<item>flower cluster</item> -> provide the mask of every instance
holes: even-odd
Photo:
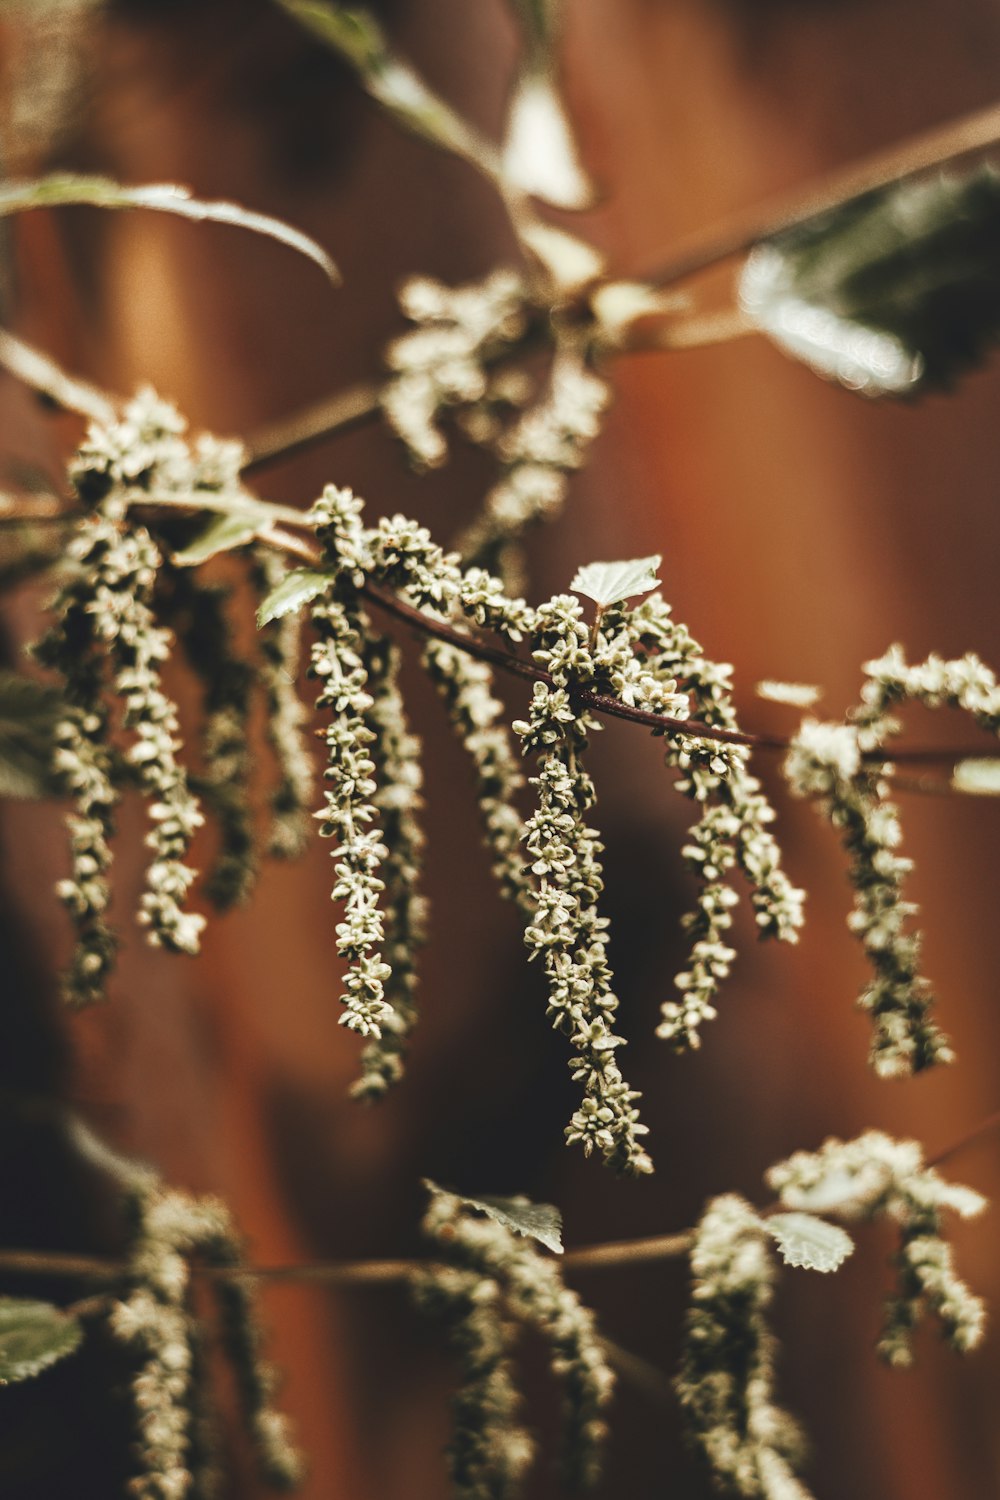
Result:
[[[416,1021],[414,997],[417,981],[414,955],[425,939],[427,901],[417,890],[425,839],[416,816],[422,805],[421,742],[408,731],[404,705],[398,685],[400,658],[397,648],[385,639],[373,638],[366,642],[365,660],[371,705],[363,717],[373,737],[372,750],[376,788],[372,801],[380,819],[386,853],[379,872],[384,886],[384,959],[390,971],[384,983],[384,999],[390,1008],[380,1021],[378,1035],[371,1035],[362,1054],[362,1074],[351,1090],[354,1096],[377,1099],[401,1076],[406,1043]]]
[[[887,718],[893,707],[907,701],[919,702],[930,708],[946,706],[968,712],[982,728],[993,734],[1000,734],[1000,691],[995,674],[971,652],[955,660],[947,660],[933,654],[921,663],[908,665],[900,645],[893,645],[883,657],[864,664],[866,680],[862,690],[862,705],[852,716],[858,727],[864,749],[877,749],[896,726]]]
[[[515,1500],[534,1453],[534,1443],[520,1421],[522,1402],[513,1379],[511,1356],[516,1327],[504,1315],[499,1285],[473,1270],[445,1267],[413,1278],[416,1305],[447,1329],[450,1342],[460,1357],[460,1381],[453,1402],[453,1431],[448,1450],[449,1471],[457,1500]]]
[[[138,1428],[135,1450],[137,1474],[128,1487],[137,1500],[182,1500],[192,1490],[192,1446],[206,1415],[198,1409],[200,1392],[195,1378],[201,1334],[189,1307],[190,1261],[196,1252],[214,1265],[237,1265],[241,1255],[226,1206],[213,1198],[197,1198],[162,1188],[151,1173],[136,1180],[129,1195],[137,1226],[129,1258],[130,1293],[112,1307],[111,1328],[116,1337],[138,1350],[143,1361],[131,1384]],[[301,1475],[301,1461],[292,1443],[286,1418],[272,1406],[273,1372],[260,1358],[260,1340],[251,1297],[245,1284],[223,1282],[219,1288],[225,1349],[234,1367],[248,1431],[264,1481],[281,1488],[294,1487]]]
[[[682,772],[676,788],[700,807],[702,813],[681,853],[700,884],[696,907],[682,922],[692,941],[688,965],[673,980],[681,998],[664,1001],[657,1034],[680,1048],[699,1046],[701,1024],[716,1017],[715,998],[736,954],[726,940],[738,898],[726,877],[737,865],[749,883],[759,936],[794,943],[802,924],[804,893],[792,885],[782,869],[780,850],[768,827],[776,816],[757,778],[749,772],[747,750],[740,746],[682,736],[667,741],[666,764]],[[651,596],[633,610],[633,627],[651,670],[671,681],[682,680],[688,697],[684,710],[711,727],[733,730],[738,727],[732,701],[731,667],[711,661],[658,594]]]
[[[850,878],[855,891],[855,904],[847,923],[859,938],[873,969],[873,978],[859,997],[859,1005],[871,1013],[875,1027],[871,1055],[876,1072],[885,1077],[901,1076],[953,1058],[948,1042],[929,1016],[934,996],[920,969],[920,936],[908,924],[918,907],[903,898],[903,882],[913,863],[897,852],[902,835],[896,808],[887,798],[888,786],[878,765],[862,761],[862,732],[857,726],[805,720],[794,739],[783,769],[794,794],[816,798],[821,813],[837,828],[850,860]],[[875,736],[870,728],[863,735],[870,746]]]
[[[179,503],[187,509],[200,494],[209,502],[244,497],[239,478],[242,447],[207,436],[189,442],[182,417],[148,389],[128,404],[119,420],[92,424],[69,473],[88,514],[78,525],[68,548],[69,574],[53,604],[54,623],[35,651],[39,659],[62,676],[66,712],[56,734],[55,772],[58,785],[76,806],[68,821],[73,869],[58,891],[74,918],[78,942],[65,983],[68,998],[80,1004],[102,996],[117,944],[106,922],[113,810],[122,784],[138,784],[148,800],[151,826],[146,842],[152,853],[139,915],[153,945],[189,954],[198,952],[204,917],[185,909],[195,872],[187,862],[189,846],[204,817],[179,757],[181,746],[177,709],[163,687],[162,672],[173,634],[157,624],[153,598],[163,564],[161,550],[146,527],[132,523],[128,511],[136,503]],[[221,822],[222,852],[211,885],[223,904],[246,893],[252,878],[252,831],[243,788],[249,764],[245,727],[251,682],[250,668],[233,659],[220,598],[182,583],[179,572],[174,578],[175,602],[199,615],[190,625],[206,638],[194,655],[206,674],[206,796]],[[118,700],[127,747],[121,752],[113,744],[106,695]]]
[[[67,816],[72,873],[57,883],[56,892],[71,914],[76,934],[74,952],[62,984],[67,1002],[83,1006],[101,998],[119,945],[106,917],[111,896],[108,876],[112,861],[113,814],[119,795],[115,782],[112,756],[107,744],[107,716],[102,702],[100,673],[93,662],[71,656],[59,663],[64,648],[70,646],[76,632],[55,627],[39,645],[38,655],[51,666],[74,667],[72,678],[66,670],[67,696],[63,716],[55,725],[53,766],[55,783],[74,803],[75,812]]]
[[[505,470],[502,477],[486,496],[481,516],[462,534],[458,546],[466,560],[494,564],[510,544],[515,541],[533,524],[551,519],[561,510],[567,491],[569,474],[582,466],[589,446],[597,436],[611,395],[607,383],[590,368],[580,350],[568,347],[555,354],[545,394],[494,445]]]
[[[490,431],[489,406],[521,394],[503,374],[490,374],[487,365],[523,338],[527,327],[524,287],[516,273],[499,270],[480,282],[452,289],[428,278],[414,278],[403,287],[400,298],[403,312],[417,327],[390,345],[386,356],[392,373],[380,396],[385,417],[408,449],[412,462],[421,469],[439,467],[447,458],[447,446],[437,421],[444,408],[470,407],[474,432],[479,432],[485,419]]]
[[[923,1161],[922,1147],[914,1141],[896,1140],[872,1130],[852,1141],[828,1140],[816,1153],[800,1152],[771,1168],[766,1179],[785,1204],[794,1209],[818,1210],[848,1219],[888,1218],[901,1226],[901,1244],[894,1258],[898,1289],[887,1302],[879,1352],[893,1366],[908,1366],[913,1361],[912,1332],[927,1311],[936,1316],[949,1346],[963,1353],[980,1343],[985,1326],[985,1307],[956,1274],[951,1246],[942,1236],[944,1210],[950,1210],[965,1218],[977,1215],[986,1206],[983,1197],[962,1185],[949,1183]]]
[[[81,500],[87,507],[110,506],[120,515],[125,506],[143,495],[192,499],[200,491],[207,495],[239,497],[243,492],[239,476],[245,455],[242,444],[203,433],[192,443],[186,438],[187,424],[175,408],[147,387],[126,405],[121,420],[108,426],[92,423],[68,473]]]
[[[730,1194],[711,1200],[698,1226],[691,1254],[692,1288],[680,1369],[675,1388],[691,1434],[717,1480],[738,1495],[766,1500],[809,1500],[808,1492],[793,1472],[802,1452],[802,1439],[795,1421],[774,1401],[775,1340],[766,1318],[773,1294],[774,1264],[768,1246],[766,1229],[755,1209],[743,1198]]]
[[[618,1006],[607,956],[608,924],[597,908],[603,886],[600,838],[584,817],[596,800],[593,783],[581,763],[597,720],[573,707],[573,688],[628,693],[632,702],[663,712],[685,703],[663,679],[644,673],[631,652],[625,611],[610,617],[591,643],[579,599],[558,595],[536,611],[533,634],[534,658],[548,672],[552,683],[536,682],[527,719],[513,723],[524,751],[539,754],[539,773],[531,782],[538,790],[538,809],[525,825],[525,845],[535,888],[534,911],[524,934],[531,956],[542,960],[549,986],[549,1014],[555,1026],[571,1038],[573,1078],[582,1085],[584,1098],[567,1131],[567,1140],[581,1142],[588,1155],[595,1147],[616,1170],[646,1173],[653,1165],[638,1140],[645,1131],[634,1104],[639,1095],[626,1084],[614,1054],[624,1041],[613,1029]]]
[[[330,710],[332,717],[324,733],[327,752],[325,807],[319,814],[321,836],[337,839],[333,900],[344,904],[344,919],[337,924],[337,952],[349,961],[342,1002],[346,1008],[340,1023],[364,1036],[381,1037],[381,1025],[393,1012],[384,992],[391,972],[380,951],[385,932],[379,898],[385,886],[379,872],[387,854],[373,799],[376,791],[375,766],[369,749],[376,736],[365,720],[375,701],[367,690],[365,642],[370,635],[370,624],[355,603],[330,597],[313,603],[312,619],[319,638],[312,647],[310,674],[322,682],[316,708]]]
[[[496,1324],[506,1314],[518,1324],[536,1329],[550,1346],[552,1370],[564,1391],[564,1469],[571,1488],[588,1487],[598,1482],[607,1430],[605,1413],[614,1389],[614,1380],[592,1314],[564,1284],[557,1259],[544,1253],[529,1234],[517,1232],[487,1207],[428,1184],[432,1196],[423,1225],[443,1263],[420,1274],[417,1285],[426,1306],[430,1289],[442,1298],[466,1276],[479,1291],[475,1303],[466,1310],[474,1324],[491,1320]],[[460,1393],[461,1415],[474,1444],[479,1430],[480,1473],[476,1487],[458,1491],[476,1497],[511,1492],[521,1470],[490,1433],[493,1408],[484,1407],[474,1381],[471,1391]],[[521,1436],[516,1453],[526,1467],[532,1452]],[[509,1200],[514,1213],[533,1212],[526,1200]],[[503,1348],[502,1334],[495,1328],[492,1347]],[[500,1465],[490,1458],[490,1446],[497,1450]],[[502,1490],[497,1478],[508,1485]]]
[[[96,998],[110,965],[113,946],[102,928],[107,899],[106,878],[114,761],[106,747],[107,722],[100,695],[106,685],[120,704],[123,728],[133,736],[124,754],[124,765],[148,797],[151,829],[146,841],[153,854],[138,920],[149,928],[149,942],[178,952],[197,953],[204,918],[182,908],[195,873],[184,861],[191,839],[204,819],[177,757],[180,746],[177,711],[161,685],[161,666],[169,651],[170,633],[158,626],[150,604],[161,557],[149,533],[140,526],[126,533],[109,517],[99,513],[82,520],[69,550],[74,572],[54,602],[55,625],[35,649],[40,660],[61,673],[71,713],[59,730],[56,770],[64,789],[77,803],[70,825],[74,873],[58,890],[76,920],[81,943],[67,982],[76,1001]]]
[[[521,852],[522,822],[516,808],[516,797],[525,779],[514,755],[507,725],[500,720],[504,705],[493,694],[493,674],[489,667],[446,642],[431,642],[425,650],[423,663],[448,707],[453,727],[465,746],[475,768],[476,787],[486,845],[492,855],[493,871],[502,895],[524,909],[530,909],[531,895]]]

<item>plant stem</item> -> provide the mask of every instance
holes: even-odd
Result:
[[[211,1266],[195,1263],[193,1273],[207,1280],[237,1281],[244,1280],[272,1283],[316,1283],[332,1286],[390,1285],[404,1283],[431,1263],[413,1258],[274,1265]],[[60,1276],[113,1281],[127,1274],[127,1263],[104,1257],[57,1252],[21,1250],[0,1250],[0,1273]],[[561,1261],[568,1268],[598,1268],[685,1256],[693,1239],[689,1232],[674,1235],[591,1246],[567,1253]]]
[[[553,686],[552,676],[532,663],[425,613],[375,583],[366,580],[359,591],[370,603],[423,635],[439,639],[510,674]],[[678,735],[767,751],[786,752],[792,743],[789,736],[749,733],[711,725],[697,720],[676,718],[632,707],[610,696],[580,688],[573,694],[578,705],[595,713],[635,723],[667,735]],[[258,539],[317,568],[323,561],[317,548],[294,531],[313,529],[307,512],[260,500],[261,519],[269,518],[273,523],[263,528]],[[981,747],[942,749],[926,747],[897,747],[888,752],[874,752],[866,758],[872,761],[947,763],[981,755]],[[134,500],[133,507],[196,513],[202,511],[224,513],[232,507],[227,498],[200,494],[191,498],[150,494]],[[918,779],[899,782],[900,791],[925,791]],[[23,513],[7,513],[0,521],[25,521],[33,518]],[[940,791],[936,783],[929,790]],[[64,518],[73,519],[71,511]]]
[[[249,475],[306,449],[336,434],[350,430],[378,414],[380,405],[380,387],[373,383],[361,383],[310,405],[257,431],[248,442],[248,458],[242,469],[243,475]]]
[[[750,250],[763,241],[833,210],[855,198],[1000,142],[1000,106],[994,105],[918,135],[891,149],[834,172],[804,193],[795,193],[735,215],[705,231],[696,231],[675,245],[669,257],[649,272],[631,277],[658,287],[668,286]]]

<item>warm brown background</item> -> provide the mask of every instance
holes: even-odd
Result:
[[[689,896],[676,854],[685,817],[650,743],[623,724],[608,729],[598,754],[629,1069],[644,1091],[658,1173],[654,1183],[619,1184],[559,1146],[572,1096],[510,913],[496,909],[476,843],[463,765],[425,691],[414,682],[414,713],[431,746],[427,789],[435,936],[424,966],[424,1017],[407,1082],[381,1110],[363,1113],[345,1099],[357,1048],[337,1025],[326,849],[295,869],[269,869],[251,908],[214,926],[199,964],[153,957],[131,942],[112,1006],[64,1025],[74,1059],[65,1087],[118,1143],[156,1160],[171,1181],[225,1193],[262,1259],[400,1253],[414,1245],[422,1173],[471,1191],[525,1190],[563,1205],[570,1244],[690,1224],[706,1195],[734,1187],[759,1197],[761,1169],[787,1151],[872,1125],[942,1145],[998,1106],[996,846],[1000,812],[992,803],[907,802],[905,818],[943,1020],[959,1047],[958,1067],[909,1084],[876,1084],[865,1067],[866,1022],[851,1008],[864,968],[843,923],[848,898],[839,850],[809,810],[780,801],[789,870],[810,892],[808,930],[798,951],[745,948],[701,1055],[676,1061],[649,1039],[678,950],[675,923]],[[90,102],[85,124],[54,159],[136,181],[175,180],[285,216],[326,243],[346,275],[340,294],[282,249],[229,230],[149,216],[31,215],[16,228],[18,325],[80,371],[121,391],[149,379],[201,426],[239,433],[372,371],[395,321],[392,286],[414,269],[456,279],[480,274],[508,250],[501,212],[467,170],[397,136],[332,62],[261,2],[121,5],[89,30]],[[562,587],[581,561],[663,551],[666,593],[708,648],[736,664],[748,724],[783,729],[791,719],[749,694],[763,675],[824,683],[832,713],[856,695],[859,663],[898,637],[912,654],[973,648],[998,663],[995,371],[912,408],[865,405],[753,341],[620,364],[613,419],[563,521],[540,541],[533,588]],[[607,196],[589,226],[624,274],[653,264],[678,235],[993,99],[1000,74],[1000,14],[991,0],[729,0],[573,0],[566,76],[586,155]],[[916,1372],[889,1375],[870,1356],[891,1236],[873,1231],[836,1279],[788,1274],[780,1292],[784,1394],[816,1439],[810,1480],[820,1500],[972,1500],[1000,1493],[997,1340],[963,1364],[927,1336]],[[313,1469],[309,1500],[422,1500],[442,1496],[448,1362],[400,1295],[271,1291],[266,1306]],[[306,504],[326,480],[355,485],[375,508],[413,509],[445,535],[474,507],[487,475],[467,454],[441,479],[415,481],[382,432],[358,433],[266,477],[265,494]],[[514,34],[500,4],[413,0],[394,8],[401,41],[452,100],[495,129],[513,53]],[[11,953],[8,1085],[25,1084],[15,1031],[37,1035],[38,973],[66,939],[46,892],[61,859],[54,816],[31,807],[9,819],[6,865],[14,924],[32,940],[20,969]],[[675,1362],[684,1272],[667,1265],[579,1278],[613,1338],[668,1372]],[[672,1412],[623,1387],[606,1496],[701,1496],[706,1486],[681,1449]],[[2,1170],[39,1243],[80,1243],[80,1209],[36,1173],[14,1134]],[[29,1490],[54,1500],[115,1491],[84,1445],[102,1433],[100,1404],[66,1430],[67,1467]],[[2,448],[57,464],[72,434],[5,386]],[[968,1279],[1000,1305],[996,1213],[956,1237]],[[46,1445],[8,1428],[7,1493],[25,1495]],[[986,1139],[954,1162],[955,1174],[1000,1197],[997,1142]],[[43,1038],[26,1064],[32,1086],[57,1086]],[[31,634],[36,597],[17,601],[12,629]],[[68,1378],[38,1395],[81,1407]],[[139,882],[138,856],[123,853],[123,884]],[[544,1470],[534,1493],[556,1491]]]

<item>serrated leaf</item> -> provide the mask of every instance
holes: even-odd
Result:
[[[786,1264],[824,1273],[835,1271],[853,1253],[854,1243],[850,1235],[842,1228],[810,1214],[799,1212],[772,1214],[762,1221],[768,1232],[776,1241],[780,1253]]]
[[[249,210],[228,201],[206,201],[194,198],[188,188],[172,184],[127,186],[101,176],[55,174],[38,180],[8,183],[0,187],[0,217],[33,209],[62,205],[82,205],[113,209],[143,208],[172,214],[196,221],[210,221],[238,226],[271,238],[306,256],[319,266],[333,283],[338,284],[341,278],[334,262],[315,240],[279,219]]]
[[[534,1203],[522,1196],[509,1198],[488,1196],[481,1198],[474,1198],[457,1195],[462,1203],[481,1211],[508,1230],[536,1240],[555,1254],[563,1254],[561,1213],[552,1205]]]
[[[1000,758],[973,757],[962,760],[954,766],[952,774],[952,784],[956,790],[967,794],[978,795],[1000,795]]]
[[[214,516],[200,534],[184,548],[172,554],[173,563],[180,566],[196,566],[222,552],[229,551],[251,542],[268,523],[266,515],[248,509]]]
[[[82,1330],[78,1320],[50,1303],[16,1298],[0,1298],[0,1385],[16,1383],[36,1376],[46,1368],[76,1351],[82,1339]]]
[[[989,165],[960,176],[940,173],[922,181],[900,183],[856,199],[823,216],[772,238],[749,257],[741,277],[740,298],[747,315],[772,339],[825,374],[869,395],[903,395],[927,388],[944,387],[981,359],[1000,334],[1000,173]]]
[[[662,556],[655,556],[619,562],[597,562],[579,568],[570,586],[572,591],[584,594],[603,608],[626,599],[647,593],[656,587],[660,581],[655,575],[662,562]]]
[[[319,596],[329,588],[333,577],[330,573],[308,568],[291,569],[268,594],[260,605],[257,614],[258,628],[295,611]]]
[[[31,678],[9,671],[0,671],[0,797],[24,799],[41,797],[51,790],[51,771],[53,751],[53,731],[60,707],[58,696],[48,687]]]
[[[529,71],[516,83],[509,107],[502,158],[503,174],[509,184],[554,206],[570,210],[584,209],[594,201],[593,189],[579,161],[571,125],[552,79],[546,72]]]

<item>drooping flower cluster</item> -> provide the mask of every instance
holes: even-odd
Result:
[[[198,1405],[201,1392],[195,1377],[200,1351],[200,1331],[189,1306],[191,1257],[196,1253],[214,1266],[236,1266],[242,1258],[227,1209],[218,1199],[196,1198],[163,1188],[151,1174],[135,1183],[130,1194],[136,1229],[129,1258],[130,1293],[111,1308],[111,1328],[116,1337],[137,1350],[142,1362],[131,1384],[138,1432],[135,1447],[136,1473],[128,1489],[139,1500],[181,1500],[193,1490],[193,1443],[204,1440],[199,1431],[206,1418]],[[263,1481],[283,1490],[294,1487],[301,1476],[302,1462],[292,1442],[287,1420],[273,1405],[274,1373],[262,1360],[253,1300],[246,1284],[225,1281],[218,1286],[224,1348],[233,1366],[245,1422]]]
[[[161,667],[169,652],[170,633],[157,626],[151,602],[161,556],[148,532],[140,526],[124,532],[112,518],[100,513],[82,520],[70,548],[74,574],[54,602],[55,625],[36,650],[41,661],[63,674],[68,704],[78,707],[61,729],[57,770],[67,793],[77,798],[77,812],[70,826],[75,875],[59,891],[77,922],[83,948],[74,959],[68,982],[73,999],[94,998],[110,964],[110,948],[99,927],[108,898],[104,879],[109,863],[106,841],[110,829],[109,753],[101,747],[106,722],[98,701],[105,685],[120,703],[122,728],[131,736],[123,761],[149,800],[150,831],[146,841],[152,853],[138,919],[148,927],[150,943],[180,952],[197,953],[204,919],[182,905],[196,874],[185,861],[192,837],[204,819],[178,757],[180,746],[177,710],[161,684]]]
[[[700,1025],[716,1016],[714,1002],[720,986],[729,973],[736,953],[726,940],[738,898],[726,876],[738,866],[749,884],[759,936],[795,943],[803,920],[804,893],[792,885],[782,869],[780,849],[769,828],[775,815],[758,779],[750,773],[748,750],[738,745],[680,735],[666,741],[665,762],[682,773],[676,788],[700,807],[702,813],[681,853],[700,885],[695,909],[682,919],[692,941],[688,965],[673,979],[681,998],[664,1001],[657,1034],[679,1048],[700,1046]],[[633,626],[653,672],[683,683],[688,697],[685,712],[706,725],[729,731],[738,729],[732,701],[731,667],[711,661],[658,594],[636,606]]]
[[[502,372],[490,372],[488,365],[523,338],[528,324],[524,288],[516,272],[498,270],[481,282],[453,288],[424,277],[409,280],[399,295],[404,314],[418,326],[389,345],[387,360],[392,373],[381,393],[382,408],[391,426],[406,446],[414,464],[421,468],[438,468],[447,458],[447,444],[437,422],[444,409],[464,407],[478,439],[493,431],[490,408],[520,395],[520,381]]]
[[[748,1201],[731,1193],[711,1201],[697,1227],[691,1255],[692,1289],[676,1391],[692,1437],[720,1484],[740,1496],[771,1500],[809,1500],[809,1493],[794,1472],[804,1447],[797,1424],[774,1400],[776,1341],[767,1322],[775,1271],[765,1226]]]
[[[949,1209],[965,1219],[979,1214],[986,1205],[979,1193],[944,1180],[935,1169],[924,1164],[922,1147],[915,1141],[893,1139],[878,1131],[868,1131],[852,1141],[829,1140],[816,1152],[799,1152],[770,1169],[766,1179],[785,1205],[795,1209],[816,1210],[847,1219],[887,1218],[900,1224],[901,1245],[894,1259],[898,1289],[887,1301],[879,1352],[890,1365],[907,1366],[913,1362],[912,1332],[928,1311],[939,1319],[943,1335],[951,1347],[963,1353],[979,1345],[985,1326],[985,1305],[963,1282],[955,1270],[952,1249],[943,1235],[943,1212]]]
[[[815,798],[821,811],[838,830],[848,854],[856,902],[847,923],[860,939],[875,974],[858,1001],[874,1017],[873,1066],[882,1076],[901,1076],[954,1057],[950,1044],[930,1018],[934,995],[920,968],[921,935],[910,926],[918,907],[903,896],[903,882],[913,862],[898,852],[902,836],[897,808],[889,796],[893,767],[887,742],[900,730],[892,710],[910,700],[931,708],[946,706],[966,712],[988,733],[1000,734],[1000,690],[994,673],[973,654],[951,661],[932,655],[925,662],[909,666],[898,644],[883,657],[866,663],[860,706],[851,713],[848,725],[805,720],[794,740],[784,770],[794,793]]]
[[[391,972],[381,953],[385,927],[378,899],[385,887],[380,872],[387,854],[375,804],[375,765],[369,749],[376,736],[365,720],[375,701],[369,692],[364,646],[371,626],[355,602],[328,597],[312,605],[312,620],[319,637],[312,649],[310,674],[322,682],[316,708],[332,712],[324,737],[327,749],[325,804],[320,816],[320,836],[337,839],[333,900],[344,904],[344,919],[337,924],[337,952],[349,961],[342,1002],[346,1008],[340,1023],[366,1037],[381,1037],[381,1024],[393,1014],[384,989]]]
[[[596,800],[594,786],[582,763],[590,733],[599,726],[595,717],[574,707],[573,692],[582,688],[613,695],[630,704],[661,714],[687,710],[687,701],[671,681],[649,671],[636,653],[628,610],[605,611],[592,640],[578,599],[562,594],[537,609],[532,636],[534,660],[548,672],[551,682],[536,682],[527,720],[514,722],[525,752],[539,755],[539,774],[531,781],[538,789],[538,810],[525,824],[525,842],[535,887],[535,910],[525,934],[530,953],[542,959],[549,987],[549,1014],[555,1026],[571,1038],[573,1078],[582,1084],[584,1098],[567,1131],[568,1141],[580,1141],[588,1154],[596,1148],[616,1170],[645,1173],[653,1166],[638,1140],[645,1131],[635,1107],[636,1094],[624,1080],[615,1055],[624,1040],[613,1031],[618,1003],[607,958],[608,924],[597,908],[603,886],[600,838],[584,817]]]
[[[920,969],[920,936],[909,924],[918,907],[903,897],[903,882],[913,862],[897,852],[902,837],[897,810],[890,800],[882,765],[862,761],[862,731],[855,725],[825,723],[806,718],[794,739],[783,769],[794,794],[816,798],[820,810],[837,829],[850,859],[850,878],[855,891],[855,905],[847,923],[860,939],[873,970],[873,976],[857,1003],[871,1014],[875,1026],[870,1057],[876,1072],[885,1077],[901,1076],[953,1058],[951,1047],[930,1016],[934,996]],[[864,741],[872,747],[881,740],[884,723],[876,736],[866,732]]]
[[[89,513],[78,523],[67,552],[71,572],[53,603],[54,624],[35,649],[40,660],[60,674],[67,711],[58,729],[55,772],[59,786],[76,803],[69,825],[73,869],[58,891],[73,915],[79,941],[66,980],[67,997],[79,1004],[102,996],[117,944],[106,923],[113,807],[124,784],[137,784],[148,800],[151,827],[146,842],[153,853],[139,915],[153,945],[189,954],[198,952],[204,918],[185,907],[195,873],[187,861],[190,842],[204,819],[182,760],[178,711],[164,688],[162,673],[174,635],[158,622],[157,578],[164,568],[162,544],[129,514],[134,505],[180,506],[182,511],[250,503],[239,477],[243,448],[205,435],[190,442],[177,410],[146,389],[126,406],[120,420],[93,424],[69,471],[78,495]],[[197,588],[173,568],[165,606],[177,609],[183,627],[200,635],[194,658],[206,685],[204,793],[220,825],[222,850],[209,886],[223,905],[246,894],[253,877],[253,837],[245,786],[250,763],[246,727],[253,670],[232,654],[221,594]],[[113,724],[106,699],[119,703],[121,724]]]
[[[452,1402],[453,1429],[448,1451],[449,1471],[457,1500],[515,1500],[534,1453],[534,1443],[521,1422],[522,1402],[513,1377],[511,1355],[517,1327],[504,1316],[500,1286],[475,1271],[443,1266],[440,1270],[414,1278],[413,1285],[417,1305],[444,1328],[460,1360],[459,1385]]]
[[[465,560],[496,566],[505,550],[533,524],[553,519],[563,506],[571,473],[581,467],[591,444],[597,436],[611,395],[607,383],[589,366],[581,350],[570,346],[556,353],[544,393],[494,445],[505,472],[486,497],[482,513],[462,535],[457,545]]]
[[[430,642],[423,655],[426,668],[448,707],[452,724],[474,763],[476,787],[486,845],[492,854],[493,872],[502,895],[524,909],[530,909],[531,895],[521,852],[522,822],[516,808],[516,799],[525,779],[513,752],[510,732],[501,718],[503,705],[494,695],[492,669],[447,642]]]
[[[362,1074],[351,1090],[358,1097],[376,1099],[401,1077],[407,1040],[416,1020],[415,993],[417,983],[416,952],[426,939],[427,904],[418,887],[425,839],[416,815],[422,806],[421,742],[409,732],[398,678],[401,660],[397,648],[385,639],[373,638],[366,643],[367,686],[372,702],[364,717],[371,734],[375,784],[373,803],[380,818],[385,855],[379,872],[385,889],[382,902],[385,913],[383,954],[389,970],[383,994],[390,1011],[380,1020],[378,1034],[371,1035],[362,1054]]]
[[[497,1208],[456,1196],[428,1183],[432,1196],[423,1225],[442,1263],[420,1273],[415,1286],[426,1310],[449,1309],[463,1347],[493,1350],[504,1374],[506,1400],[512,1405],[517,1401],[507,1357],[512,1337],[501,1327],[504,1317],[537,1330],[551,1348],[551,1366],[564,1394],[563,1466],[570,1488],[589,1487],[598,1481],[607,1429],[605,1415],[615,1384],[592,1314],[564,1284],[558,1259],[543,1252],[529,1228],[514,1229],[512,1224],[530,1225],[539,1207],[522,1200],[497,1200]],[[512,1453],[506,1435],[496,1431],[496,1404],[474,1366],[465,1370],[466,1379],[456,1401],[456,1429],[451,1459],[458,1493],[474,1500],[517,1492],[517,1483],[532,1457],[532,1443],[516,1428]],[[456,1460],[456,1455],[472,1453],[476,1461]],[[492,1336],[483,1326],[494,1323]],[[462,1477],[474,1473],[474,1483]]]

